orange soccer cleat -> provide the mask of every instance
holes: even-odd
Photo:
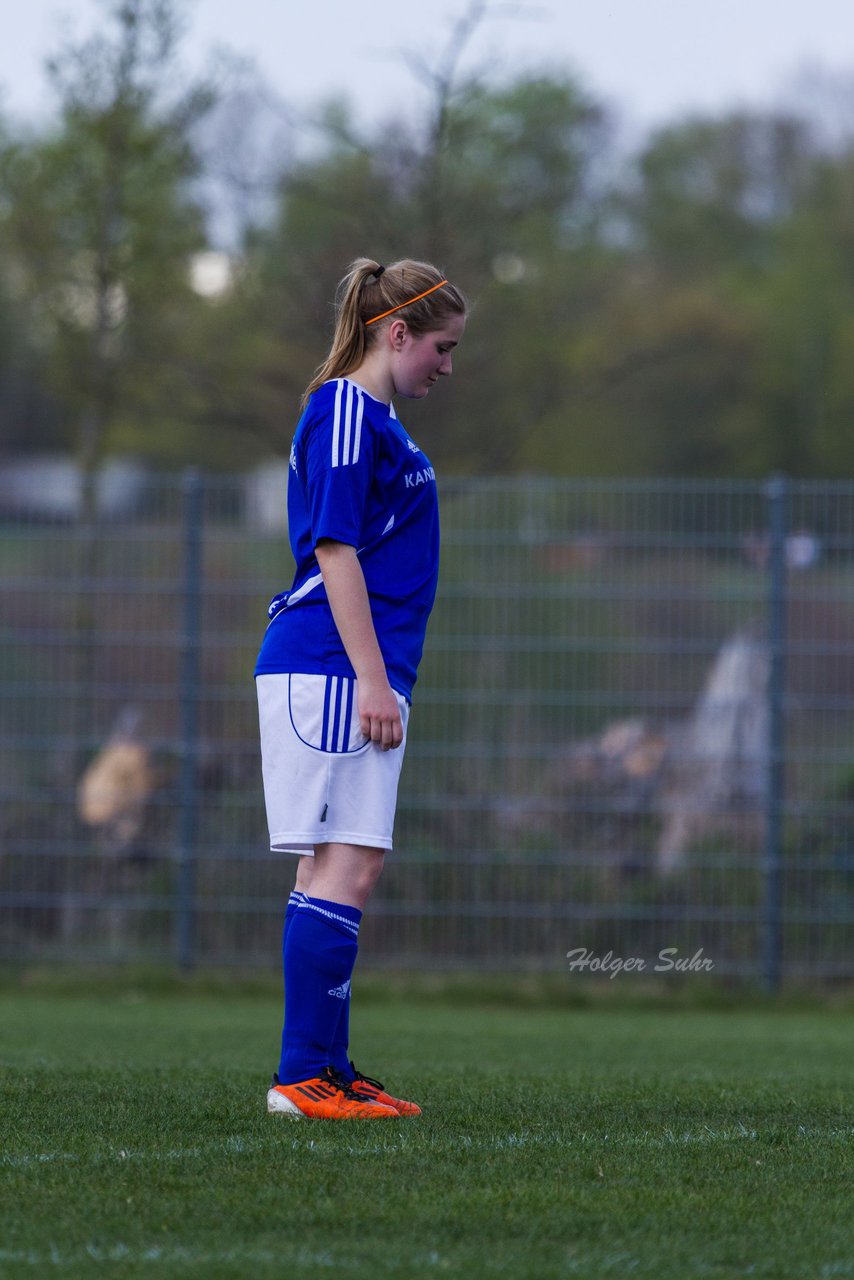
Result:
[[[365,1100],[394,1108],[400,1116],[417,1116],[422,1113],[421,1108],[414,1102],[396,1098],[386,1092],[382,1083],[359,1072],[351,1061],[350,1066],[356,1077],[348,1087],[355,1095]]]
[[[267,1110],[272,1114],[280,1114],[291,1119],[327,1119],[340,1120],[397,1118],[400,1114],[395,1107],[358,1094],[326,1067],[319,1076],[296,1083],[283,1085],[274,1073],[267,1095]]]

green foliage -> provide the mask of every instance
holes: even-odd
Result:
[[[854,205],[851,150],[823,151],[803,121],[770,114],[695,121],[666,129],[650,141],[639,162],[640,181],[629,214],[648,273],[631,301],[630,315],[648,309],[650,319],[637,347],[653,357],[628,389],[641,392],[641,417],[650,424],[657,457],[686,474],[755,475],[778,469],[797,475],[850,476],[854,458],[843,423],[851,403],[847,375],[842,373],[837,354],[847,337],[851,309],[850,228]],[[641,469],[657,470],[648,458]]]
[[[854,335],[854,140],[825,143],[803,114],[769,109],[675,120],[642,141],[633,157],[622,154],[605,109],[572,77],[558,73],[464,79],[455,74],[459,51],[487,10],[477,4],[455,25],[440,69],[420,68],[430,94],[421,118],[402,126],[392,103],[386,123],[371,133],[356,126],[345,102],[328,102],[315,122],[311,143],[269,163],[266,215],[250,223],[233,253],[231,286],[213,301],[198,298],[187,283],[190,259],[209,244],[196,180],[211,169],[196,127],[213,100],[205,85],[171,96],[181,8],[177,0],[111,0],[107,33],[59,53],[50,70],[61,101],[57,124],[40,135],[0,133],[0,393],[7,450],[77,441],[86,457],[122,449],[172,467],[191,460],[226,470],[287,449],[302,390],[329,345],[334,287],[354,256],[432,258],[467,291],[475,305],[453,379],[428,407],[408,403],[402,412],[444,473],[491,474],[532,470],[551,474],[753,476],[780,468],[799,476],[847,477],[854,473],[854,367],[848,355]]]
[[[190,289],[187,274],[188,255],[205,245],[201,214],[187,190],[198,169],[188,130],[210,104],[209,93],[196,87],[168,106],[161,100],[172,69],[175,33],[170,6],[160,0],[119,0],[108,7],[112,30],[60,52],[50,66],[60,103],[59,120],[42,136],[8,140],[0,152],[0,226],[4,240],[6,277],[39,353],[39,368],[61,408],[66,442],[75,445],[86,467],[94,466],[104,452],[130,448],[145,455],[144,426],[154,417],[167,430],[181,419],[175,400],[187,402],[185,386],[177,376],[194,310],[202,305]]]
[[[792,213],[807,182],[813,161],[813,149],[807,128],[801,120],[770,114],[739,114],[719,119],[697,119],[665,128],[652,137],[639,158],[640,188],[634,210],[638,230],[655,259],[676,271],[708,275],[713,268],[725,271],[751,264],[760,268],[767,259],[769,237],[778,223]]]
[[[595,474],[758,475],[777,468],[800,474],[849,475],[854,462],[843,420],[851,405],[850,364],[841,356],[850,331],[850,158],[821,151],[803,120],[771,113],[693,121],[664,130],[645,145],[632,172],[603,179],[610,138],[604,113],[570,80],[524,77],[505,85],[468,84],[441,106],[441,125],[421,139],[389,134],[373,145],[335,131],[327,149],[284,177],[278,224],[252,250],[262,297],[280,297],[269,350],[294,400],[329,338],[331,294],[343,263],[359,251],[386,259],[421,245],[470,290],[476,306],[456,365],[463,375],[442,391],[442,412],[424,418],[429,448],[445,471],[490,473],[521,470]],[[419,432],[423,406],[406,405],[406,422]]]

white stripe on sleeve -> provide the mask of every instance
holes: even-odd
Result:
[[[339,463],[338,455],[339,449],[341,406],[342,395],[344,388],[344,380],[338,380],[336,390],[334,410],[332,445],[332,454],[331,463],[332,467],[337,467]]]
[[[352,383],[347,382],[346,405],[344,419],[344,434],[342,452],[342,465],[348,465],[351,461],[350,453],[351,443],[351,431],[353,415],[353,397],[354,389]]]
[[[357,389],[357,409],[354,439],[352,462],[357,463],[359,458],[362,422],[364,407],[364,398],[361,390]]]

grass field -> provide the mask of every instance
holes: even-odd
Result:
[[[848,1014],[824,1009],[637,1007],[491,1007],[475,1001],[368,999],[354,1011],[357,1063],[425,1106],[421,1120],[342,1124],[296,1124],[264,1113],[264,1093],[274,1056],[279,1010],[274,995],[232,991],[30,990],[8,985],[0,994],[0,1056],[4,1078],[0,1183],[0,1276],[350,1278],[491,1277],[760,1277],[854,1277],[850,1090],[854,1043]]]

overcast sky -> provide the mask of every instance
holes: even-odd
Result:
[[[495,16],[482,24],[470,47],[468,65],[492,65],[509,72],[531,66],[573,70],[592,93],[619,109],[626,123],[646,126],[688,110],[779,101],[801,69],[811,66],[854,76],[854,0],[548,0],[498,4]],[[184,57],[191,71],[200,70],[216,45],[252,59],[272,87],[292,105],[309,106],[332,93],[348,95],[364,122],[389,117],[397,105],[417,107],[420,91],[400,52],[407,51],[430,61],[443,46],[455,17],[465,11],[468,2],[390,0],[189,0]],[[65,17],[79,36],[91,32],[101,11],[97,0],[0,0],[0,109],[18,118],[44,116],[50,105],[43,72],[44,57],[56,45]]]

